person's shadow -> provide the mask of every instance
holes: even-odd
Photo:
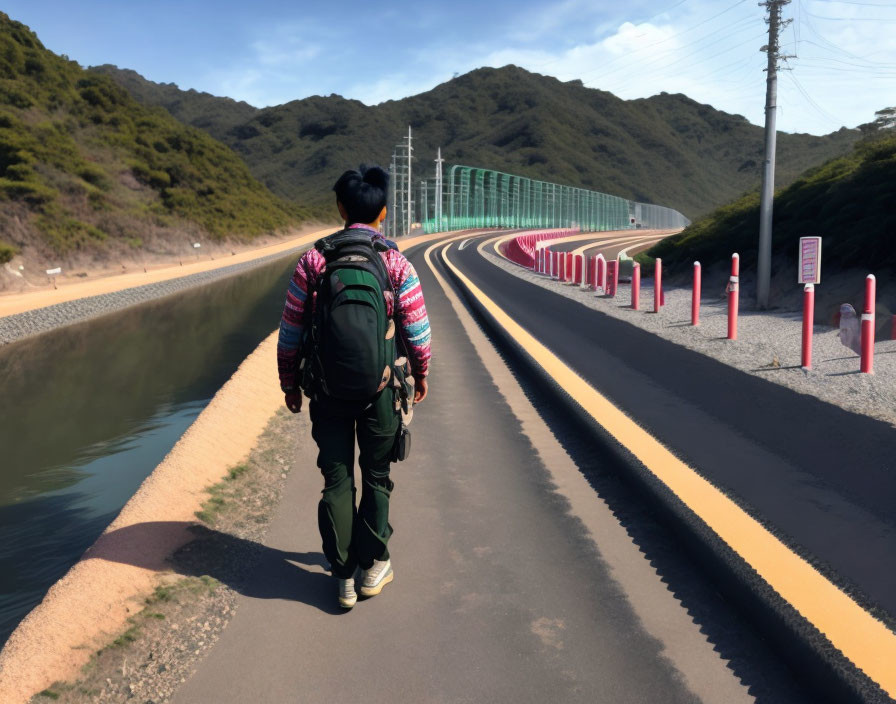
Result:
[[[344,613],[336,602],[332,577],[322,571],[311,571],[293,563],[330,569],[326,560],[320,552],[286,552],[193,523],[160,521],[139,523],[104,534],[85,554],[84,559],[101,559],[156,570],[167,567],[184,576],[210,576],[245,596],[258,599],[279,599],[300,601],[331,614]],[[153,546],[171,544],[172,536],[182,539],[185,532],[191,539],[162,562],[153,554]]]

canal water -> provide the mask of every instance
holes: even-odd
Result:
[[[225,279],[89,321],[0,347],[0,647],[16,626],[99,535],[247,355],[279,325],[288,279],[299,256],[294,255]]]

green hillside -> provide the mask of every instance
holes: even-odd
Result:
[[[158,240],[188,233],[220,238],[228,236],[247,238],[295,223],[305,214],[301,209],[278,198],[261,185],[232,151],[200,130],[184,126],[163,109],[141,105],[111,79],[85,70],[45,49],[30,29],[0,13],[0,231],[8,241],[0,243],[0,261],[8,260],[16,248],[31,247],[47,256],[109,251],[117,247],[142,247],[144,238]]]
[[[89,69],[93,72],[105,74],[113,78],[141,103],[163,107],[180,121],[203,130],[220,140],[235,126],[248,121],[258,113],[258,109],[244,102],[240,102],[227,98],[221,98],[193,90],[182,91],[173,83],[163,84],[155,83],[146,79],[133,70],[123,70],[111,65],[102,65]]]
[[[400,141],[408,123],[414,128],[418,173],[430,175],[437,145],[448,162],[485,166],[675,207],[693,219],[759,185],[764,131],[741,116],[728,114],[680,95],[661,94],[647,99],[624,101],[607,92],[584,87],[580,81],[564,82],[511,66],[499,69],[478,69],[417,96],[370,106],[335,95],[312,97],[249,113],[245,104],[197,93],[136,79],[134,73],[102,67],[146,103],[168,107],[179,119],[204,128],[236,150],[262,182],[281,196],[319,207],[331,208],[329,187],[340,171],[361,161],[388,163],[394,144]],[[801,134],[779,134],[778,185],[786,185],[805,169],[847,152],[860,133],[845,129],[824,137]]]
[[[788,187],[776,193],[773,214],[773,254],[776,258],[776,267],[795,274],[799,236],[815,235],[824,237],[823,260],[827,271],[860,267],[873,271],[896,268],[896,161],[896,135],[889,129],[878,136],[858,142],[851,153],[807,171]],[[736,251],[741,254],[743,271],[756,271],[759,222],[759,193],[751,193],[697,221],[678,235],[663,241],[650,250],[650,256],[663,258],[665,264],[687,270],[695,259],[709,266],[725,261]]]

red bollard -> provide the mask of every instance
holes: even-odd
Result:
[[[565,268],[566,258],[562,252],[559,255],[559,265],[558,278],[561,282],[565,280]]]
[[[597,261],[597,285],[603,289],[606,294],[606,262],[605,258],[598,256]]]
[[[654,296],[654,312],[657,314],[662,306],[662,260],[658,257],[655,261]]]
[[[584,259],[582,255],[575,255],[575,271],[574,282],[579,285],[583,284],[584,278]]]
[[[739,254],[735,253],[732,255],[731,272],[728,288],[728,339],[733,340],[737,340],[737,334],[739,303]]]
[[[808,370],[812,368],[812,351],[814,319],[814,284],[805,284],[804,289],[803,324],[802,329],[802,352],[801,365],[803,369]]]
[[[641,280],[640,264],[636,262],[633,265],[631,296],[631,306],[633,310],[639,310],[640,292],[640,278]]]
[[[618,257],[614,262],[614,265],[612,279],[613,297],[614,295],[614,298],[618,290],[619,278],[619,261]]]
[[[874,275],[866,276],[864,312],[861,316],[861,372],[872,374],[873,368],[875,333],[876,280]]]
[[[566,281],[572,281],[574,277],[574,265],[572,252],[566,252]]]
[[[610,297],[614,297],[615,295],[614,280],[616,280],[616,267],[617,263],[615,260],[606,263],[606,267],[605,276],[606,280],[604,288],[605,294]]]
[[[702,279],[702,269],[698,260],[694,265],[692,297],[692,326],[699,326],[699,321]]]
[[[552,250],[552,278],[559,279],[559,253]]]

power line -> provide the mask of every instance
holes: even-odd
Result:
[[[843,122],[824,109],[810,96],[797,79],[791,72],[788,72],[788,76],[805,99],[819,114],[833,124],[839,127],[843,126]]]
[[[638,24],[644,24],[660,16],[668,13],[682,5],[690,0],[681,0],[672,6],[645,19],[638,20]],[[556,63],[565,59],[565,56],[561,56],[548,61],[533,65],[533,68],[541,68]],[[644,32],[643,34],[637,35],[633,38],[638,38],[647,35]]]
[[[604,72],[602,79],[616,76],[621,71],[628,70],[637,70],[639,80],[645,76],[644,70],[659,63],[666,61],[677,52],[697,45],[704,41],[716,37],[713,32],[680,47],[669,49],[659,56],[642,64],[620,67],[608,72]],[[706,48],[728,40],[752,22],[753,18],[745,18],[739,22],[729,27],[729,32],[707,44],[697,51],[675,60],[672,64],[664,64],[663,69],[671,65],[676,64],[685,59],[698,54]],[[730,48],[715,55],[721,55],[736,47],[728,47]],[[757,41],[753,39],[747,41]]]
[[[831,17],[814,14],[806,10],[805,14],[814,18],[822,20],[854,22],[859,21],[882,22],[887,23],[892,22],[896,22],[896,18],[884,18],[862,17]]]
[[[711,21],[725,14],[736,7],[747,1],[745,0],[739,0],[724,10],[690,27],[651,44],[639,48],[634,50],[628,54],[622,55],[606,63],[600,69],[581,75],[584,77],[605,70],[606,67],[632,55],[640,53],[690,32]]]
[[[891,4],[878,4],[865,2],[861,2],[856,0],[814,0],[817,2],[827,2],[833,4],[844,4],[872,7],[883,8],[885,9],[893,7]]]

